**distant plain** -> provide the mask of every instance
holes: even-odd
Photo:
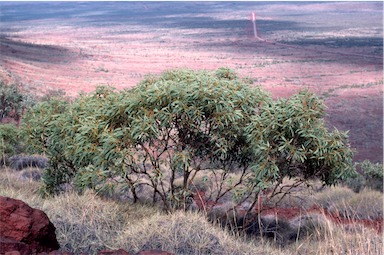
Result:
[[[22,84],[25,91],[39,95],[59,89],[74,97],[81,92],[91,92],[97,85],[106,84],[121,89],[133,87],[148,74],[159,74],[167,69],[184,68],[212,70],[224,66],[234,69],[243,77],[254,79],[254,84],[262,86],[276,98],[289,96],[301,89],[309,89],[323,99],[328,107],[326,120],[330,128],[336,127],[341,130],[349,130],[351,144],[357,151],[355,160],[369,159],[374,162],[383,162],[383,2],[167,2],[0,2],[0,77],[10,83]],[[252,12],[256,14],[257,39],[254,33],[251,20]]]

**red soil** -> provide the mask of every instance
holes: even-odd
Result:
[[[362,225],[369,228],[373,229],[379,233],[382,233],[383,229],[383,219],[375,219],[373,220],[365,219],[343,218],[340,214],[332,212],[318,206],[313,205],[310,209],[306,209],[295,207],[286,208],[278,207],[264,207],[259,209],[255,207],[255,212],[261,212],[262,216],[272,215],[279,218],[288,220],[293,219],[297,217],[315,213],[317,214],[324,215],[330,220],[336,224],[341,225]],[[210,200],[207,200],[205,196],[205,192],[201,191],[197,191],[194,195],[193,199],[197,206],[200,210],[209,211],[215,206],[221,205],[221,203],[216,203]],[[240,209],[237,213],[245,213],[244,209]]]
[[[340,3],[314,4],[304,6],[297,4],[277,4],[265,6],[257,13],[260,35],[264,40],[256,40],[252,34],[243,33],[246,27],[231,26],[227,27],[216,27],[216,23],[238,21],[245,26],[251,10],[224,10],[220,12],[194,13],[187,16],[213,19],[209,24],[201,27],[175,26],[154,26],[154,24],[140,23],[109,22],[99,25],[88,25],[89,17],[83,16],[61,19],[23,20],[4,22],[4,27],[14,28],[0,39],[0,76],[7,80],[25,84],[26,90],[41,95],[53,89],[62,89],[70,96],[77,96],[79,92],[91,92],[99,85],[107,84],[119,89],[132,88],[148,74],[159,74],[165,70],[173,68],[207,69],[212,70],[225,66],[236,70],[242,77],[249,77],[272,94],[274,98],[287,97],[300,90],[306,88],[323,97],[328,108],[326,120],[330,128],[336,127],[341,130],[350,130],[350,139],[352,147],[357,149],[355,160],[383,161],[383,61],[377,47],[361,45],[357,46],[333,47],[326,44],[316,45],[289,45],[274,41],[304,39],[307,35],[295,30],[278,30],[267,34],[261,23],[278,22],[284,14],[281,10],[308,15],[303,25],[313,26],[313,31],[307,32],[310,38],[357,38],[363,33],[368,38],[377,36],[378,30],[370,23],[375,4],[361,3]],[[357,28],[352,25],[342,30],[320,30],[330,24],[354,22],[348,15],[328,16],[314,22],[313,10],[340,10],[362,10],[359,22],[367,25]],[[177,15],[165,16],[173,22],[182,21]],[[295,24],[294,16],[285,15]],[[328,24],[327,17],[332,19]]]
[[[307,214],[316,213],[325,215],[328,219],[337,224],[342,225],[354,225],[359,224],[364,226],[375,230],[379,233],[382,233],[383,229],[383,219],[377,219],[373,220],[365,219],[344,218],[339,214],[327,211],[326,209],[314,206],[309,209],[304,210],[301,208],[264,208],[262,211],[262,215],[274,215],[280,218],[287,219],[292,219],[296,217],[305,215]]]

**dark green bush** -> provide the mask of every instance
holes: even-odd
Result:
[[[7,84],[3,81],[0,81],[0,122],[5,118],[11,118],[17,122],[19,121],[24,110],[30,106],[34,105],[35,101],[34,97],[31,95],[26,95],[22,93],[20,87],[14,84]]]
[[[24,136],[22,135],[20,130],[17,126],[20,120],[22,114],[25,109],[30,106],[34,104],[33,97],[29,95],[24,95],[21,91],[19,86],[14,84],[7,84],[3,81],[0,81],[0,123],[4,123],[9,122],[9,124],[0,124],[0,154],[2,158],[2,164],[6,163],[8,157],[17,154],[22,153],[24,149],[23,146],[24,145],[23,140]]]
[[[6,117],[19,118],[21,114],[22,110],[22,103],[24,98],[22,94],[20,93],[19,88],[15,85],[8,85],[6,84],[2,81],[0,81],[0,121],[4,118]]]
[[[357,169],[359,166],[363,175],[366,179],[366,186],[379,191],[383,192],[383,164],[377,163],[373,163],[368,160],[365,160],[357,165]]]
[[[361,174],[357,172],[354,175],[346,179],[341,182],[344,186],[345,185],[351,189],[356,193],[361,191],[365,187],[366,183],[366,178]]]
[[[22,137],[21,137],[19,128],[14,124],[0,124],[0,155],[2,156],[6,156],[8,157],[22,152],[23,150],[23,146]]]
[[[355,163],[354,167],[357,169],[356,174],[349,178],[344,181],[343,184],[348,186],[356,192],[360,192],[362,190],[367,187],[371,189],[383,192],[383,164],[377,163],[373,163],[368,160],[363,160],[365,161]]]

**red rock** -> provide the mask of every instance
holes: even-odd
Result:
[[[52,251],[48,253],[46,252],[40,253],[37,255],[76,255],[70,252],[62,251],[55,250],[57,251]],[[78,255],[83,255],[81,254],[80,254]]]
[[[22,254],[18,251],[13,251],[9,252],[6,252],[5,255],[20,255]]]
[[[18,242],[26,244],[30,250],[30,254],[45,252],[51,252],[60,248],[56,238],[54,225],[49,220],[46,214],[40,210],[32,208],[22,201],[10,198],[0,196],[0,237],[17,241]],[[0,254],[4,254],[3,245],[0,248]],[[22,254],[20,250],[16,250]]]
[[[0,254],[13,255],[30,255],[31,253],[31,251],[28,245],[24,243],[20,242],[17,241],[17,240],[1,237],[0,238]]]
[[[136,254],[139,255],[176,255],[172,253],[159,250],[145,250],[147,251],[142,251]]]
[[[98,255],[131,255],[128,252],[122,249],[117,249],[119,250],[110,250],[112,251],[103,250],[98,253]]]

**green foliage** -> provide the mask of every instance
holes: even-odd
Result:
[[[359,192],[365,187],[366,181],[365,177],[361,174],[357,172],[355,174],[346,179],[340,182],[344,185],[348,187],[354,191],[355,192]]]
[[[4,118],[9,116],[9,114],[18,115],[22,114],[21,113],[20,104],[22,103],[23,99],[23,97],[18,88],[16,85],[6,85],[2,80],[0,83],[0,121]]]
[[[24,95],[20,92],[20,88],[16,85],[7,85],[4,81],[0,81],[0,122],[4,118],[8,117],[13,118],[16,120],[19,120],[21,116],[23,111],[26,107],[34,104],[34,101],[32,97]]]
[[[268,183],[281,183],[284,177],[298,177],[304,180],[311,178],[318,178],[328,185],[335,184],[337,180],[353,174],[352,161],[352,151],[349,146],[347,133],[337,131],[329,132],[326,128],[323,119],[325,105],[314,94],[307,91],[303,91],[287,99],[280,99],[275,102],[271,102],[260,110],[259,114],[255,115],[252,122],[247,128],[249,134],[248,140],[252,146],[255,159],[255,164],[252,165],[253,177],[251,185],[268,185]]]
[[[230,80],[234,80],[238,78],[238,77],[234,70],[227,68],[221,67],[216,71],[216,75],[218,78],[222,78]]]
[[[54,99],[65,100],[66,100],[66,92],[64,90],[60,89],[51,89],[47,91],[45,95],[43,95],[40,99],[39,97],[39,101],[49,101]]]
[[[215,160],[237,160],[244,142],[243,129],[249,122],[251,116],[255,114],[261,103],[267,100],[267,96],[258,89],[252,89],[245,85],[241,80],[234,78],[230,80],[226,77],[212,75],[206,72],[195,72],[179,70],[164,73],[159,79],[150,78],[142,82],[135,91],[137,96],[131,98],[135,100],[128,106],[132,121],[132,133],[134,141],[150,141],[172,130],[175,130],[175,137],[170,137],[178,142],[177,150],[189,157],[209,157]]]
[[[358,163],[356,167],[361,169],[360,171],[362,172],[365,177],[367,182],[367,186],[380,191],[383,191],[383,164],[377,163],[373,163],[368,160],[365,160],[364,162]]]
[[[0,123],[2,122],[12,122],[9,119],[12,119],[16,124],[19,121],[24,110],[29,106],[33,105],[35,100],[30,96],[23,95],[20,90],[19,86],[13,84],[11,85],[6,84],[4,81],[0,81]],[[14,124],[0,124],[0,153],[3,158],[3,162],[6,157],[14,155],[23,152],[23,137],[20,133],[19,128]],[[5,118],[10,118],[7,120],[8,121],[4,121]]]
[[[329,185],[351,173],[351,153],[345,133],[327,131],[322,120],[324,106],[318,98],[308,92],[303,92],[287,100],[274,101],[257,87],[251,88],[248,81],[240,79],[231,69],[222,68],[213,73],[205,71],[175,70],[165,72],[159,77],[149,76],[133,89],[119,92],[107,87],[100,87],[93,94],[81,96],[70,104],[56,100],[40,103],[26,114],[24,126],[33,149],[46,154],[50,160],[50,165],[43,177],[47,193],[60,191],[62,184],[71,183],[81,190],[85,188],[104,189],[114,183],[123,184],[127,187],[133,200],[148,199],[145,194],[150,191],[153,203],[160,199],[166,210],[188,207],[193,191],[192,183],[198,172],[210,174],[215,177],[216,192],[210,198],[217,202],[227,194],[231,194],[237,198],[239,203],[252,197],[254,203],[259,192],[273,184],[279,184],[283,177],[300,177],[299,181],[311,178],[319,178]]]
[[[362,190],[366,187],[382,192],[383,192],[383,164],[377,163],[373,163],[368,160],[363,160],[365,161],[355,163],[354,167],[357,169],[357,172],[352,176],[344,181],[343,183],[352,189],[356,192],[360,192]]]
[[[68,107],[68,102],[54,98],[47,101],[40,102],[33,107],[27,110],[23,117],[23,121],[21,127],[24,135],[26,139],[27,150],[32,153],[43,154],[47,152],[47,148],[50,144],[49,137],[52,132],[52,126],[54,121],[62,116],[66,111]]]
[[[61,133],[64,127],[71,127],[71,123],[67,123],[65,118],[70,116],[66,114],[69,107],[69,103],[65,101],[54,97],[45,101],[39,102],[33,107],[27,110],[23,117],[23,121],[21,126],[23,134],[26,140],[26,152],[46,155],[49,159],[49,165],[44,171],[43,178],[46,184],[46,191],[43,193],[53,193],[60,190],[60,185],[70,180],[68,176],[74,170],[70,171],[72,165],[67,160],[64,153],[67,145],[66,141],[69,137],[62,139],[65,133]]]
[[[13,124],[0,124],[0,155],[3,156],[7,155],[8,156],[14,155],[19,153],[22,152],[22,146],[23,146],[21,137],[19,129]]]

